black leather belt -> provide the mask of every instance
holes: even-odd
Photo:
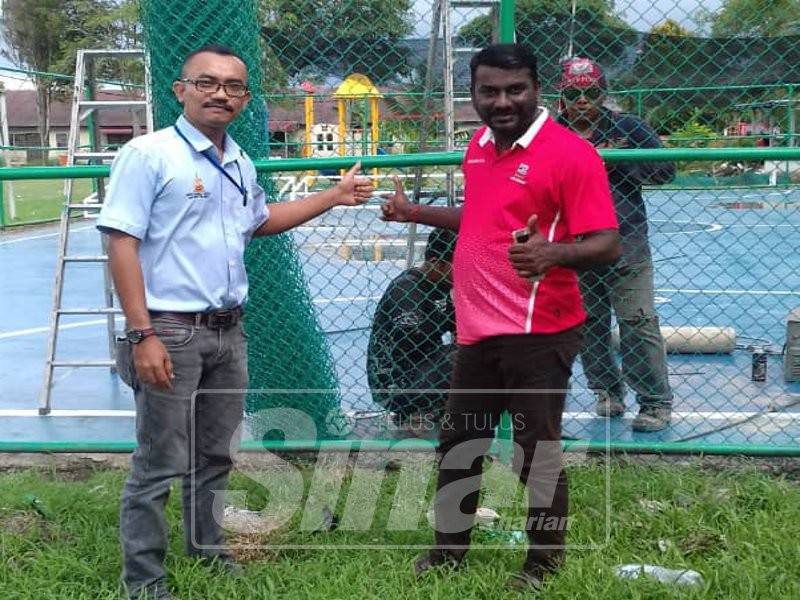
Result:
[[[169,318],[178,320],[198,327],[205,326],[211,329],[226,329],[235,326],[240,320],[243,314],[243,308],[240,306],[234,308],[192,313],[184,312],[156,311],[149,311],[151,316],[155,318]]]

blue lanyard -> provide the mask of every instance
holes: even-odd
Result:
[[[218,161],[213,147],[200,152],[221,174],[231,182],[242,195],[243,199],[243,206],[247,206],[248,195],[247,190],[244,184],[243,177],[238,161],[234,161],[238,171],[240,181],[238,184]],[[193,150],[194,147],[177,125],[173,125],[176,132]]]

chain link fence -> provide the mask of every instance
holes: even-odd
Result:
[[[747,159],[726,155],[726,159],[607,163],[627,249],[621,264],[581,276],[585,303],[592,317],[587,348],[577,364],[563,424],[566,437],[639,441],[644,448],[666,441],[694,442],[699,449],[713,445],[796,446],[800,424],[800,374],[797,308],[800,304],[800,260],[797,253],[800,161]],[[446,279],[437,275],[443,255],[427,242],[432,230],[379,221],[378,199],[364,207],[335,209],[289,234],[255,242],[247,256],[252,288],[247,318],[252,388],[248,409],[255,420],[262,407],[301,408],[313,420],[317,437],[387,438],[430,435],[444,400],[453,342],[452,311]],[[444,55],[450,45],[434,27],[442,3],[405,0],[268,0],[240,3],[142,0],[142,18],[150,55],[158,126],[169,125],[180,111],[169,90],[185,54],[204,43],[224,43],[244,54],[255,96],[231,133],[253,157],[319,158],[445,150],[445,79],[451,76],[456,98],[469,97],[469,48],[483,46],[497,35],[491,6],[443,4],[453,28],[453,70],[444,74]],[[646,3],[635,0],[518,0],[514,15],[518,42],[531,46],[539,59],[543,101],[557,117],[569,108],[558,83],[567,57],[587,57],[602,66],[608,86],[604,107],[634,115],[647,135],[602,135],[593,140],[602,148],[736,148],[797,146],[798,87],[800,83],[800,9],[797,2]],[[462,202],[460,172],[455,171],[455,194],[447,193],[447,167],[383,168],[369,170],[381,192],[391,189],[391,175],[400,174],[418,202],[446,205]],[[262,182],[274,200],[293,199],[335,183],[341,172],[322,163],[304,162],[302,170],[275,174]],[[631,433],[631,419],[607,421],[596,414],[598,396],[610,411],[636,416],[636,399],[648,406],[672,406],[671,426],[650,434]],[[454,99],[455,147],[463,147],[480,123],[469,103]],[[275,424],[254,424],[255,437],[271,437]],[[640,189],[647,214],[638,209]]]

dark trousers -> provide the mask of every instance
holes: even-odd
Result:
[[[555,569],[563,561],[568,509],[568,488],[566,475],[561,464],[561,423],[567,387],[573,363],[582,343],[580,327],[552,335],[518,335],[493,337],[472,345],[460,347],[456,358],[451,391],[441,429],[439,450],[440,460],[435,510],[436,518],[436,548],[460,557],[467,551],[478,501],[483,455],[487,452],[494,436],[494,429],[503,410],[511,412],[515,445],[513,468],[528,490],[529,506],[526,527],[530,544],[525,565],[526,569]]]

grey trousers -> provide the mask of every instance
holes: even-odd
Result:
[[[133,380],[132,384],[135,391],[137,448],[132,457],[130,473],[124,487],[120,516],[120,533],[123,556],[123,580],[131,597],[136,597],[144,588],[161,582],[165,576],[163,564],[168,545],[165,507],[173,478],[182,477],[183,518],[186,552],[190,555],[206,557],[226,556],[221,526],[224,503],[214,497],[226,489],[228,477],[239,442],[239,426],[242,420],[244,392],[248,384],[246,342],[241,323],[225,330],[192,326],[174,318],[158,317],[152,323],[171,358],[175,377],[172,390],[162,390]],[[194,394],[199,390],[226,390],[221,393]]]
[[[621,263],[580,273],[580,285],[587,317],[584,329],[586,342],[580,354],[589,389],[608,394],[620,400],[624,399],[625,383],[636,392],[636,399],[640,406],[672,407],[673,394],[668,379],[665,344],[660,331],[659,320],[655,310],[654,298],[653,266],[651,257],[647,256],[632,264]],[[611,321],[612,309],[619,323],[622,370],[617,366],[611,344]]]

